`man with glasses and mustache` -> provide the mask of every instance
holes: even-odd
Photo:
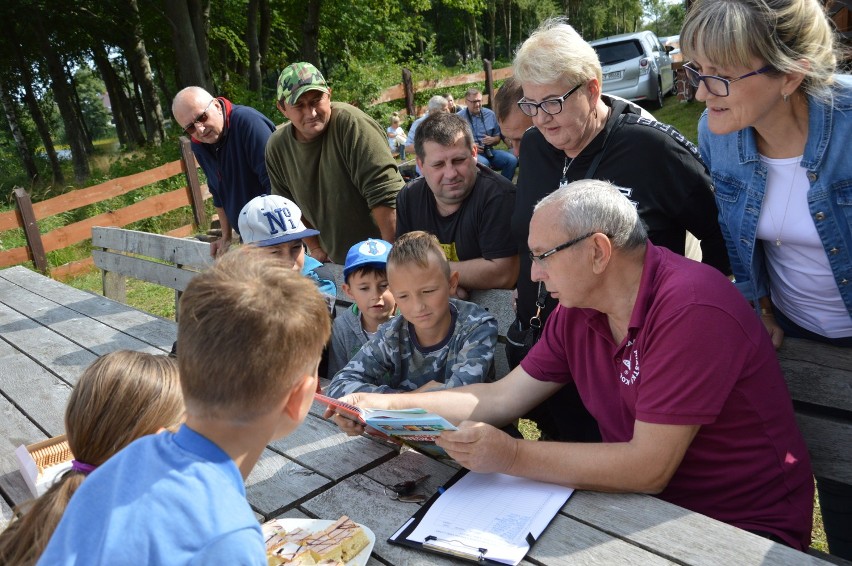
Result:
[[[396,227],[396,197],[404,184],[388,145],[385,129],[361,110],[348,104],[331,101],[331,91],[320,71],[309,62],[293,63],[283,70],[278,79],[277,92],[277,108],[289,121],[271,136],[266,149],[266,162],[274,192],[295,202],[301,208],[305,224],[320,231],[320,235],[305,238],[311,257],[323,262],[330,261],[343,265],[349,250],[355,243],[374,238],[394,242]]]
[[[255,109],[245,106],[233,104],[224,97],[215,98],[203,88],[191,86],[180,91],[173,100],[172,112],[177,124],[192,141],[192,150],[207,177],[207,181],[220,222],[222,235],[220,239],[211,243],[210,251],[212,256],[216,257],[227,251],[231,243],[232,229],[237,230],[240,211],[252,198],[272,192],[264,156],[265,146],[275,127],[271,121]]]

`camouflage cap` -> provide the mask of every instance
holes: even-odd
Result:
[[[322,92],[328,94],[329,90],[326,82],[323,76],[316,67],[306,61],[292,64],[284,69],[280,75],[277,84],[277,100],[286,102],[291,105],[295,104],[299,97],[306,92],[312,90],[317,90]]]

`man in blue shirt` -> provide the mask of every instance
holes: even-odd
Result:
[[[180,91],[174,98],[172,112],[179,127],[191,138],[193,152],[205,173],[222,229],[222,237],[210,245],[211,256],[216,257],[227,251],[231,242],[231,228],[238,229],[239,212],[252,198],[272,192],[265,162],[265,149],[268,138],[275,129],[275,124],[253,108],[234,104],[222,97],[216,98],[200,87],[191,86]]]
[[[508,151],[494,149],[493,147],[501,142],[503,138],[496,116],[492,110],[482,107],[483,95],[478,89],[473,88],[466,91],[465,98],[467,108],[457,113],[469,122],[477,145],[479,149],[477,159],[481,164],[501,172],[509,181],[513,180],[518,161],[514,154]]]

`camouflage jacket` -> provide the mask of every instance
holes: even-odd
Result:
[[[377,335],[365,344],[343,369],[335,375],[327,390],[328,395],[337,398],[355,392],[393,393],[411,391],[431,381],[443,383],[445,388],[493,380],[494,374],[493,361],[498,329],[496,319],[479,305],[451,298],[452,325],[449,336],[439,345],[429,348],[418,348],[412,339],[413,328],[404,317],[398,316],[381,326]]]

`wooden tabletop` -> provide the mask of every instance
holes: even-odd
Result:
[[[13,453],[14,448],[64,433],[64,408],[71,389],[84,368],[98,356],[121,348],[167,354],[176,338],[176,323],[64,285],[19,266],[0,271],[0,527],[11,517],[11,507],[31,497]],[[396,446],[366,437],[347,437],[321,416],[324,407],[315,403],[304,424],[293,435],[270,444],[246,482],[248,500],[260,521],[281,517],[335,519],[344,514],[374,530],[377,540],[369,563],[419,566],[467,563],[389,544],[385,541],[417,510],[417,504],[390,500],[382,487],[430,473],[421,490],[430,495],[456,472],[456,468],[409,450],[400,452]],[[575,492],[521,564],[546,566],[567,564],[708,565],[729,564],[828,564],[820,560],[647,495]]]

